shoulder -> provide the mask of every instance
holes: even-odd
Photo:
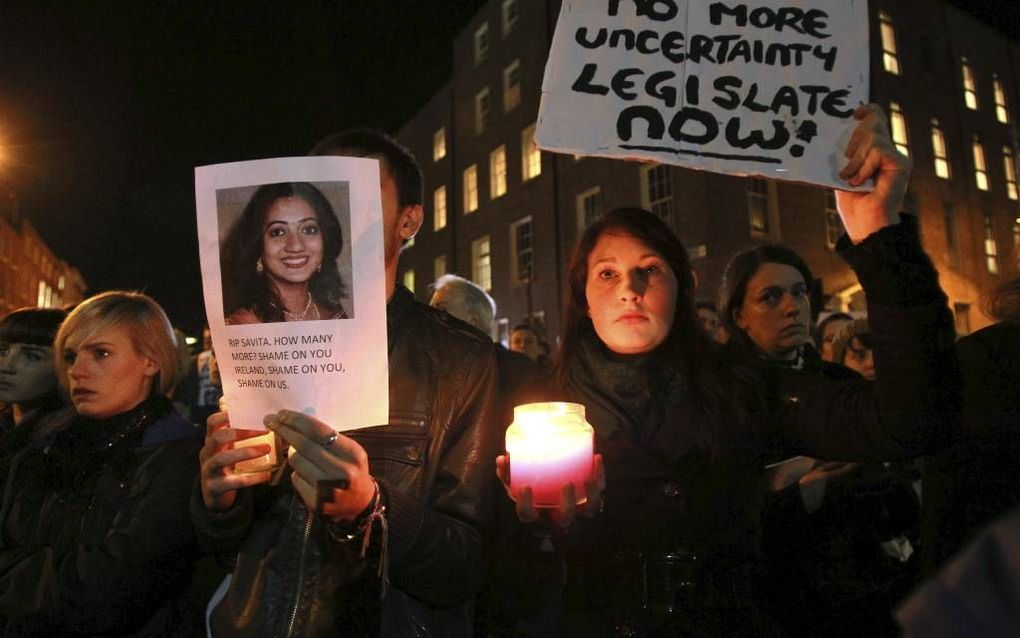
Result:
[[[242,308],[237,310],[225,317],[225,321],[226,325],[241,325],[263,323],[261,319],[257,315],[247,308]]]
[[[406,328],[412,333],[422,337],[429,335],[451,345],[473,349],[486,350],[492,350],[492,342],[489,337],[470,325],[452,316],[448,313],[429,306],[420,302],[415,301],[406,314],[408,324]]]
[[[194,425],[186,420],[174,411],[160,418],[144,431],[141,447],[152,447],[175,442],[197,442],[201,439],[202,431]]]

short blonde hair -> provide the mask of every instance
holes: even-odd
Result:
[[[66,349],[74,349],[97,333],[110,328],[125,327],[136,352],[156,363],[160,371],[153,382],[152,393],[166,394],[174,387],[180,376],[177,347],[173,329],[163,309],[152,299],[143,293],[124,291],[109,291],[94,296],[80,303],[67,317],[57,334],[54,344],[55,365],[61,385],[66,387],[68,363],[64,355]]]

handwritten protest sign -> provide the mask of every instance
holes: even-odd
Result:
[[[753,174],[846,188],[837,171],[846,162],[842,152],[853,125],[852,114],[856,106],[867,101],[869,52],[866,0],[757,0],[746,2],[712,2],[703,0],[563,0],[546,71],[536,137],[539,146],[550,151],[621,158],[638,158],[733,174]]]
[[[310,413],[339,431],[387,423],[388,417],[388,373],[382,219],[377,160],[331,157],[303,157],[231,163],[196,168],[196,202],[200,256],[207,316],[233,428],[263,430],[263,415],[285,408]]]

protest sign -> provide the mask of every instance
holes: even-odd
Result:
[[[536,139],[541,148],[552,151],[620,158],[637,158],[738,175],[753,174],[843,188],[847,187],[837,174],[846,161],[842,152],[855,123],[851,113],[868,98],[869,66],[867,7],[866,0],[758,0],[746,2],[711,2],[704,0],[563,0],[544,79]]]
[[[388,371],[382,217],[377,160],[355,158],[307,157],[262,160],[198,167],[195,172],[197,222],[205,305],[232,427],[263,431],[263,416],[285,408],[310,414],[340,431],[386,423],[388,419]]]

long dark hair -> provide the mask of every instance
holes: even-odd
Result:
[[[720,286],[718,301],[720,318],[730,334],[730,344],[739,348],[752,351],[761,350],[737,324],[736,315],[742,307],[746,294],[747,286],[750,280],[765,263],[773,263],[790,266],[797,270],[803,277],[806,286],[811,287],[813,280],[813,276],[805,261],[794,251],[783,246],[772,244],[766,244],[737,253],[726,266]]]
[[[12,311],[0,320],[0,341],[11,343],[21,343],[46,347],[53,347],[55,337],[60,326],[68,314],[61,309],[51,308],[28,307]]]
[[[286,182],[261,185],[255,192],[238,220],[228,233],[221,254],[221,266],[223,277],[224,314],[228,316],[239,309],[251,310],[262,322],[281,322],[285,320],[281,302],[265,274],[256,272],[256,264],[263,254],[263,231],[267,212],[278,199],[297,197],[308,203],[314,211],[322,233],[323,243],[323,257],[321,270],[313,274],[309,282],[309,289],[315,303],[334,314],[342,310],[341,302],[345,288],[336,263],[343,247],[342,230],[330,203],[314,185],[304,182]]]
[[[588,310],[586,287],[589,256],[602,235],[613,231],[633,236],[660,255],[673,271],[678,283],[673,323],[667,338],[654,352],[666,362],[678,362],[696,402],[704,408],[710,417],[716,417],[723,398],[722,386],[717,377],[717,361],[710,343],[701,329],[695,306],[694,293],[696,284],[687,252],[675,234],[658,216],[640,208],[618,208],[607,213],[587,227],[578,241],[569,263],[567,288],[564,301],[562,343],[556,359],[555,375],[559,388],[570,386],[570,365],[578,357],[582,342],[589,338],[597,338]],[[711,441],[716,439],[714,432],[705,432]]]

